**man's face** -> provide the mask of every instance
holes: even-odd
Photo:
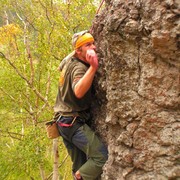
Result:
[[[79,59],[86,61],[86,56],[87,50],[94,50],[95,51],[96,50],[96,46],[94,45],[94,41],[90,42],[89,42],[83,45],[76,51]]]

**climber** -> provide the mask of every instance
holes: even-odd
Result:
[[[94,44],[94,39],[92,35],[86,31],[82,31],[73,35],[72,40],[74,51],[64,59],[62,61],[59,68],[61,72],[59,82],[58,93],[54,107],[55,113],[59,115],[57,122],[59,131],[63,139],[65,145],[73,163],[72,166],[73,175],[75,180],[83,179],[84,180],[94,180],[101,176],[102,168],[105,163],[107,159],[108,154],[107,147],[103,144],[99,138],[95,133],[87,124],[92,118],[90,114],[91,96],[92,83],[96,72],[98,68],[98,58],[96,52],[95,53],[96,48]]]

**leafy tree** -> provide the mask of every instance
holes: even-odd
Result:
[[[95,15],[96,6],[94,1],[90,0],[69,1],[53,0],[2,0],[0,10],[0,40],[0,71],[1,75],[0,80],[1,83],[0,88],[0,147],[2,152],[0,156],[0,179],[7,179],[11,180],[22,179],[45,179],[52,177],[53,158],[52,153],[52,141],[48,140],[44,128],[44,122],[51,119],[53,115],[53,105],[55,100],[58,78],[59,74],[57,68],[61,60],[72,50],[71,43],[71,38],[72,34],[78,31],[90,28],[93,19]],[[68,157],[68,166],[61,165],[60,172],[62,178],[71,179],[70,174],[70,161]],[[60,155],[59,162],[62,162],[64,157],[66,157],[66,152],[60,138]]]

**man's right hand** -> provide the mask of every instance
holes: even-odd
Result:
[[[96,52],[92,49],[88,50],[87,49],[86,56],[86,60],[90,65],[91,66],[96,69],[98,68],[98,58]]]

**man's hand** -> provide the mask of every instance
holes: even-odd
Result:
[[[94,50],[90,49],[91,50],[87,50],[86,55],[86,60],[90,65],[91,66],[96,69],[98,68],[98,58],[96,52]]]

